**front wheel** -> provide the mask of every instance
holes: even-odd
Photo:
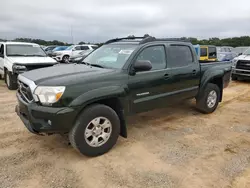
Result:
[[[234,81],[238,80],[237,76],[233,75],[231,77],[233,81]]]
[[[196,100],[196,105],[198,109],[202,112],[207,114],[211,113],[215,111],[218,105],[221,93],[220,94],[220,90],[218,86],[214,84],[210,83],[208,83],[207,86],[203,92]]]
[[[98,156],[103,154],[109,151],[116,143],[119,136],[120,130],[120,121],[118,116],[114,110],[106,105],[96,104],[97,105],[92,105],[88,107],[81,113],[74,126],[69,134],[69,139],[72,146],[83,154],[87,156]]]
[[[66,55],[64,57],[63,55],[62,61],[65,63],[69,63],[69,57],[70,56]]]
[[[7,71],[5,74],[5,82],[9,90],[16,90],[17,88],[17,84],[15,79],[17,78],[15,76],[10,73],[12,72]]]

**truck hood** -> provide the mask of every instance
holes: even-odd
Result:
[[[250,60],[250,55],[241,55],[236,58],[238,60]]]
[[[38,69],[23,73],[22,75],[27,78],[33,81],[38,85],[51,86],[65,86],[69,85],[82,83],[86,81],[95,79],[99,79],[103,76],[111,73],[115,71],[116,70],[111,69],[107,69],[95,67],[88,66],[83,64],[71,64],[65,65],[59,64],[54,66],[46,68]]]
[[[14,63],[23,64],[34,64],[38,63],[36,64],[46,63],[50,63],[52,64],[57,63],[55,60],[49,57],[8,57],[9,60]]]

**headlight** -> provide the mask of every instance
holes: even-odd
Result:
[[[238,60],[239,59],[233,59],[232,62],[233,66],[236,66],[236,64]]]
[[[14,64],[12,68],[14,73],[21,73],[25,71],[26,71],[26,66],[22,65]]]
[[[52,87],[50,86],[39,86],[35,89],[34,94],[37,95],[41,103],[46,105],[50,105],[58,101],[62,96],[65,90],[65,87],[63,86]]]
[[[26,66],[22,65],[14,64],[13,67],[13,69],[20,70],[26,69]]]

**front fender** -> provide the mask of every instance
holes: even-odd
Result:
[[[12,69],[13,63],[7,56],[4,60],[4,67],[10,72],[14,71]]]
[[[126,94],[125,87],[121,86],[109,86],[107,87],[103,87],[88,91],[79,96],[71,102],[69,106],[81,106],[83,107],[98,100],[100,100],[115,97],[124,97]]]

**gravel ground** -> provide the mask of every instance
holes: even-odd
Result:
[[[46,136],[39,136],[29,133],[14,112],[14,108],[16,104],[15,92],[8,91],[2,80],[0,82],[0,188],[16,187],[21,188],[63,188],[74,188],[83,187],[87,188],[122,187],[137,188],[141,187],[188,188],[222,187],[229,188],[250,188],[250,104],[250,87],[248,82],[232,82],[229,87],[225,90],[224,99],[215,113],[208,115],[201,114],[194,109],[194,101],[189,101],[175,107],[158,110],[130,117],[128,121],[128,139],[119,138],[117,145],[108,153],[100,157],[90,158],[83,156],[69,146],[60,135]]]

